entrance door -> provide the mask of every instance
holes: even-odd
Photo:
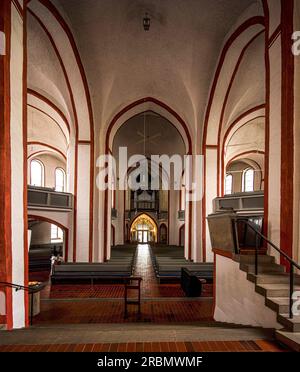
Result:
[[[143,230],[139,230],[138,233],[138,242],[142,244],[146,244],[149,243],[149,231]]]
[[[138,241],[139,243],[143,243],[143,231],[138,231]]]
[[[143,231],[143,242],[144,244],[148,243],[149,240],[148,237],[149,232],[147,231]]]

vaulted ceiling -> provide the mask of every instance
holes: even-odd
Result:
[[[64,16],[74,35],[85,69],[91,91],[94,112],[97,126],[107,122],[111,116],[124,106],[142,97],[152,96],[170,105],[189,123],[192,133],[202,123],[211,84],[219,56],[226,36],[249,6],[258,3],[252,0],[127,0],[53,0],[53,2]],[[151,27],[149,33],[143,30],[142,21],[146,11],[151,16]]]

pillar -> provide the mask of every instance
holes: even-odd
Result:
[[[0,227],[0,281],[26,286],[28,285],[28,242],[27,219],[27,162],[26,155],[27,151],[26,104],[26,61],[24,57],[26,52],[26,16],[19,2],[8,0],[1,0],[0,5],[0,30],[5,36],[5,47],[0,56],[0,162],[1,166],[0,175],[0,206],[1,210]],[[22,328],[28,325],[28,293],[23,291],[17,291],[7,288],[0,288],[0,323],[5,324],[8,329]]]

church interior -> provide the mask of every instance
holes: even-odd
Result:
[[[189,352],[222,351],[277,352],[300,351],[300,25],[300,0],[0,0],[0,347],[0,351]],[[175,163],[167,169],[154,159],[185,160],[196,157],[202,161],[175,177]],[[106,187],[100,187],[101,174],[111,160],[116,166],[103,177]],[[195,179],[200,175],[195,192],[190,189],[189,178]],[[144,160],[129,161],[121,173],[126,153],[126,160],[141,155]],[[145,174],[140,175],[138,165],[143,167]]]

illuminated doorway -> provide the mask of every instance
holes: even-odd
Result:
[[[157,227],[155,222],[151,217],[146,214],[143,214],[139,216],[132,222],[130,233],[131,238],[131,242],[136,242],[140,244],[145,244],[157,242]]]

